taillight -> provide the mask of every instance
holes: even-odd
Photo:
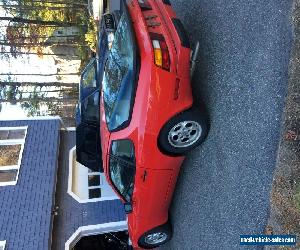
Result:
[[[152,41],[152,45],[154,50],[154,60],[156,65],[166,70],[170,70],[170,58],[168,48],[165,40],[163,36],[159,34],[151,33],[150,36]]]

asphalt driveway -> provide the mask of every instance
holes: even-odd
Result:
[[[289,56],[292,44],[292,27],[291,22],[292,0],[172,0],[172,4],[188,31],[193,41],[200,40],[200,59],[193,82],[193,88],[196,101],[202,100],[206,103],[211,122],[211,128],[207,141],[200,147],[189,154],[182,167],[170,213],[174,230],[174,239],[161,249],[223,249],[239,249],[239,234],[262,233],[266,225],[269,209],[269,197],[279,141],[281,119],[287,87]]]

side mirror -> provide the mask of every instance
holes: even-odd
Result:
[[[133,210],[132,205],[131,203],[125,203],[124,206],[125,213],[128,214],[132,213]]]

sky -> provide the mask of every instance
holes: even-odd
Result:
[[[29,72],[34,73],[53,74],[57,73],[56,71],[56,67],[54,67],[54,62],[53,58],[47,60],[40,58],[36,55],[26,55],[21,57],[15,58],[11,58],[8,60],[0,59],[0,73],[6,73],[10,72],[17,73],[27,73]],[[7,103],[3,103],[2,111],[0,113],[0,120],[13,119],[17,119],[27,117],[27,113],[23,110],[19,104],[13,105]],[[17,81],[35,81],[40,82],[45,81],[45,77],[39,76],[18,76],[14,79]],[[47,81],[55,81],[57,80],[55,76],[47,76]],[[3,16],[6,14],[2,7],[0,10],[0,15]],[[0,32],[1,36],[5,33],[5,28],[0,28]],[[7,24],[7,21],[0,21],[0,26],[3,26]],[[0,81],[6,79],[6,76],[0,76]],[[0,0],[0,4],[2,1]]]
[[[27,117],[27,115],[25,111],[21,108],[19,104],[15,105],[11,105],[6,103],[3,103],[2,112],[0,112],[0,120],[12,120],[19,119]]]

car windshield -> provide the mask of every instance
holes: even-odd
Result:
[[[135,83],[135,69],[136,61],[135,43],[131,24],[128,15],[124,13],[121,18],[118,26],[106,65],[102,84],[103,88],[103,94],[105,113],[106,121],[108,128],[110,131],[119,129],[127,125],[130,119],[132,107],[132,102]]]
[[[110,178],[114,186],[120,195],[128,202],[130,203],[133,192],[134,187],[135,165],[135,156],[133,143],[129,140],[119,140],[112,142],[111,151],[109,157],[109,168]]]

